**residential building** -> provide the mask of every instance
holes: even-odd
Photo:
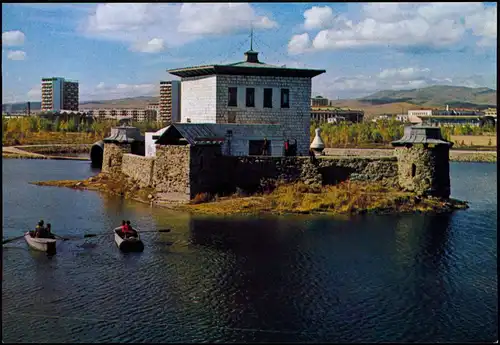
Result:
[[[297,155],[308,155],[310,140],[310,106],[312,78],[325,72],[324,70],[286,68],[267,64],[259,61],[257,52],[251,49],[246,52],[244,61],[223,65],[206,65],[169,70],[168,72],[181,78],[181,123],[204,124],[233,124],[223,128],[226,132],[224,143],[230,147],[223,152],[241,155],[255,154],[254,148],[261,148],[264,141],[272,149],[266,153],[279,156],[283,154],[283,141],[288,140],[295,145]],[[210,131],[218,135],[219,131],[211,127]],[[280,136],[276,135],[276,124],[279,128]],[[248,127],[251,123],[255,127]],[[171,132],[164,132],[164,136]]]
[[[341,121],[345,121],[355,123],[362,122],[364,117],[364,111],[358,110],[345,109],[334,107],[311,107],[310,116],[311,120],[321,123],[325,122],[332,123],[336,123]]]
[[[130,120],[135,122],[152,121],[156,121],[156,110],[144,108],[97,108],[95,109],[83,109],[80,111],[84,112],[97,119]]]
[[[329,106],[329,99],[325,98],[324,98],[321,96],[317,96],[313,98],[311,98],[311,107],[325,107]]]
[[[158,121],[167,124],[173,123],[180,122],[181,96],[181,88],[180,81],[176,80],[169,81],[161,81],[160,85],[159,116]]]
[[[497,108],[489,108],[484,111],[485,116],[495,117],[496,119],[497,115]]]
[[[42,97],[41,108],[42,112],[66,110],[78,111],[79,103],[79,85],[77,81],[64,80],[64,78],[56,77],[50,78],[42,78]]]

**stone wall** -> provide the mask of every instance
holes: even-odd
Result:
[[[147,157],[131,154],[124,154],[122,160],[122,166],[121,171],[123,174],[132,178],[138,183],[140,187],[147,187],[153,184],[153,172],[155,159],[152,157]]]
[[[191,195],[190,188],[190,146],[164,145],[156,145],[156,156],[153,171],[153,181],[152,185],[156,190],[160,198],[170,200],[178,200],[182,201],[189,200]]]
[[[292,183],[301,181],[307,184],[335,184],[348,179],[362,181],[376,181],[384,185],[398,186],[396,157],[376,158],[319,158],[313,164],[309,157],[242,157],[220,156],[216,149],[207,149],[193,148],[191,152],[192,160],[190,174],[191,198],[199,193],[230,194],[238,190],[251,193],[275,186],[278,181]]]
[[[448,198],[450,194],[449,157],[449,148],[442,144],[432,148],[424,148],[423,145],[416,145],[411,147],[399,147],[395,149],[395,154],[397,158],[399,175],[399,185],[405,190],[414,192],[420,195],[431,195]]]
[[[102,167],[102,172],[107,173],[115,174],[116,173],[120,173],[122,169],[122,160],[123,154],[131,152],[131,147],[127,144],[122,145],[111,143],[105,143],[104,146],[103,162]]]
[[[307,155],[309,148],[310,110],[311,78],[301,77],[245,76],[217,75],[217,123],[227,123],[230,117],[234,117],[234,123],[278,123],[282,125],[284,137],[292,142],[296,138],[298,145],[298,155]],[[238,87],[238,107],[228,107],[228,87]],[[263,88],[273,88],[273,108],[263,108]],[[245,87],[255,87],[255,107],[246,107],[245,98]],[[281,108],[281,88],[289,89],[290,108]]]
[[[375,158],[369,157],[320,157],[318,160],[323,182],[323,184],[335,184],[349,179],[353,181],[376,181],[386,185],[398,186],[398,166],[396,157],[379,157]]]
[[[185,123],[189,118],[191,123],[216,123],[216,76],[206,76],[182,78],[181,87],[181,122]]]

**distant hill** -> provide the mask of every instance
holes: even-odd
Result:
[[[390,91],[381,91],[359,99],[360,101],[370,103],[374,105],[383,104],[387,104],[399,102],[404,102],[421,106],[430,107],[444,107],[448,105],[453,108],[486,108],[496,106],[497,102],[497,94],[496,90],[485,88],[473,88],[453,86],[431,86],[425,88],[408,90]]]
[[[451,86],[432,86],[426,88],[407,90],[392,90],[380,91],[368,96],[356,99],[337,100],[331,102],[333,106],[347,108],[364,110],[367,118],[382,114],[396,114],[407,113],[408,110],[415,110],[433,108],[440,108],[444,109],[447,105],[451,108],[461,108],[484,109],[497,106],[497,94],[496,90],[485,88],[474,88]]]
[[[443,108],[448,105],[452,108],[465,108],[484,109],[490,107],[496,107],[497,103],[497,91],[489,88],[474,88],[451,86],[432,86],[426,88],[407,90],[394,90],[380,91],[368,96],[357,99],[336,100],[331,102],[333,106],[364,110],[367,117],[382,114],[398,114],[405,113],[411,109],[415,110],[429,108]],[[142,97],[125,98],[121,99],[88,101],[80,103],[80,109],[111,108],[141,108],[146,107],[149,103],[159,102],[159,97],[154,97],[140,96]],[[24,111],[26,108],[26,103],[16,103],[12,105],[12,111]],[[39,111],[41,107],[40,102],[31,102],[31,111]],[[3,103],[2,110],[5,111],[9,105]]]

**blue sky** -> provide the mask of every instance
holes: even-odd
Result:
[[[380,90],[417,88],[433,85],[452,85],[496,88],[496,66],[497,20],[496,3],[255,3],[115,4],[44,4],[2,4],[2,103],[40,100],[40,78],[51,76],[59,76],[80,81],[80,101],[152,95],[159,95],[159,80],[176,79],[167,73],[166,69],[205,64],[227,63],[241,61],[250,44],[250,27],[254,26],[254,49],[260,52],[260,60],[267,63],[296,67],[325,69],[327,73],[313,79],[313,95],[319,94],[334,99],[361,97]]]

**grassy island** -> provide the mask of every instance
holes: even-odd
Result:
[[[156,202],[154,189],[150,188],[141,188],[133,181],[124,176],[110,176],[103,173],[82,181],[73,180],[33,182],[33,184],[44,186],[56,186],[83,189],[96,190],[143,202],[151,203],[188,212],[217,215],[244,214],[259,214],[263,213],[278,214],[296,213],[307,214],[322,214],[343,215],[369,213],[381,213],[448,212],[458,209],[465,209],[469,207],[466,202],[453,199],[443,200],[435,198],[422,197],[390,187],[385,187],[376,183],[364,182],[346,182],[331,186],[312,186],[301,183],[280,185],[270,193],[249,196],[235,195],[222,197],[205,194],[199,194],[191,202],[184,204],[169,204]]]

